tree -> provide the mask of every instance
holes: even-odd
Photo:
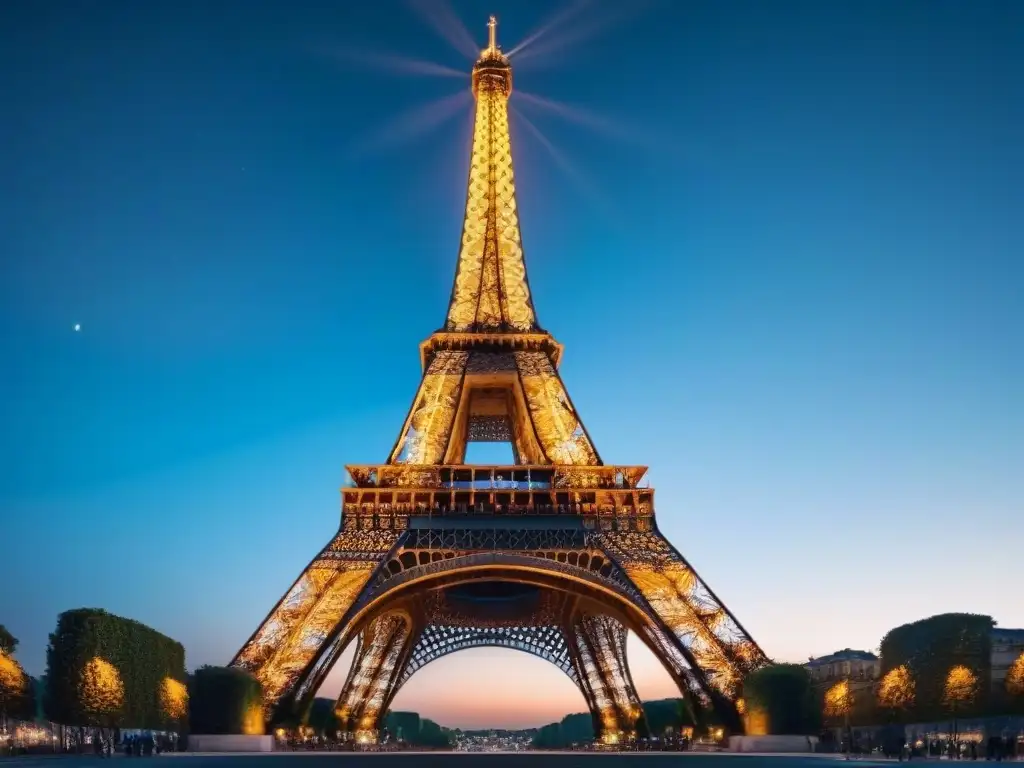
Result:
[[[684,699],[665,699],[654,701],[644,702],[643,707],[648,728],[651,736],[662,737],[667,730],[678,731],[683,725],[694,725]],[[638,736],[642,737],[639,727],[637,727]]]
[[[1005,685],[1006,691],[1012,699],[1024,699],[1024,653],[1023,651],[1011,665],[1008,671],[1005,681]]]
[[[333,735],[340,730],[340,723],[336,713],[335,700],[327,698],[314,698],[305,719],[305,724],[311,728],[320,735]],[[383,718],[385,725],[389,719],[387,715]]]
[[[912,676],[906,665],[901,665],[890,670],[883,677],[879,685],[878,694],[878,706],[889,713],[890,717],[896,717],[907,712],[914,705],[915,693],[915,684]]]
[[[978,685],[978,678],[970,669],[963,665],[956,665],[950,669],[945,681],[943,701],[951,709],[956,709],[972,702],[977,693]]]
[[[186,685],[168,676],[162,682],[160,694],[161,706],[168,719],[175,722],[184,723],[188,714],[188,690]]]
[[[84,718],[81,724],[111,728],[118,727],[122,724],[121,719],[125,702],[124,685],[116,668],[104,659],[95,657],[86,663],[81,673],[78,688],[78,698]]]
[[[450,746],[450,742],[449,735],[435,722],[426,718],[422,718],[420,722],[420,730],[415,743],[423,746],[436,747],[443,747]]]
[[[390,711],[385,718],[385,724],[389,731],[393,734],[396,740],[407,742],[414,742],[418,736],[420,729],[420,716],[416,712],[396,711]]]
[[[18,639],[9,632],[4,625],[0,624],[0,651],[8,656],[12,656],[16,650],[19,642]]]
[[[264,729],[262,688],[259,682],[246,671],[232,667],[203,666],[196,670],[190,678],[188,700],[190,732],[200,734],[240,734],[255,735],[262,734]]]
[[[744,719],[747,731],[750,735],[793,735],[814,734],[819,730],[821,714],[808,672],[803,666],[792,664],[776,664],[763,667],[749,674],[744,681],[742,697],[745,703],[746,714]]]
[[[564,717],[559,725],[559,731],[564,742],[562,746],[568,746],[572,744],[581,744],[592,743],[596,736],[594,729],[593,719],[590,713],[574,713]]]
[[[0,728],[5,729],[7,718],[12,717],[20,719],[32,719],[34,715],[26,717],[29,713],[33,699],[30,679],[16,660],[5,651],[0,650]]]
[[[848,680],[841,680],[824,692],[823,713],[826,718],[847,722],[854,705],[854,697]]]
[[[963,665],[956,665],[950,669],[946,677],[943,696],[943,702],[948,709],[953,719],[953,726],[954,742],[957,738],[957,719],[959,712],[973,703],[978,692],[978,678],[970,669]]]
[[[560,731],[560,723],[551,723],[540,728],[532,741],[532,747],[539,749],[556,749],[565,746],[564,738]]]

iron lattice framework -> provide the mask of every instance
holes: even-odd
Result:
[[[571,678],[587,701],[598,733],[609,742],[631,732],[641,712],[624,653],[627,629],[633,630],[659,657],[687,699],[713,707],[733,730],[741,728],[736,703],[741,677],[768,659],[723,603],[657,529],[653,490],[643,484],[646,467],[604,465],[557,372],[563,348],[538,323],[526,274],[517,212],[507,106],[512,89],[511,67],[496,43],[493,16],[489,43],[474,66],[471,81],[476,104],[469,183],[457,269],[445,324],[419,346],[424,375],[387,463],[347,467],[353,483],[343,491],[340,531],[305,569],[231,663],[254,673],[263,685],[270,719],[306,704],[346,646],[354,640],[358,649],[336,709],[347,730],[366,742],[375,739],[380,719],[400,687],[423,665],[460,649],[488,645],[518,649],[549,661]],[[512,466],[464,465],[466,444],[475,441],[509,441],[516,461]]]

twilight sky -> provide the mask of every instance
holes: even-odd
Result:
[[[539,320],[567,346],[562,375],[605,461],[650,464],[661,526],[772,657],[794,661],[846,647],[873,649],[889,627],[945,610],[991,613],[1002,626],[1023,626],[1024,532],[1024,3],[932,0],[593,2],[525,49],[515,68],[512,127],[524,241]],[[427,75],[394,53],[468,73],[470,63],[406,3],[245,2],[241,0],[0,3],[0,360],[0,620],[23,641],[19,654],[31,674],[44,672],[46,639],[60,610],[92,605],[141,620],[185,643],[189,666],[226,663],[337,525],[342,464],[384,461],[419,381],[417,343],[442,323],[455,267],[470,143],[468,77]],[[452,726],[537,725],[584,708],[582,697],[555,667],[516,651],[478,650],[452,655],[419,672],[394,703]],[[497,13],[506,51],[559,12],[547,0],[464,0],[454,8],[482,46],[488,13]],[[672,695],[669,677],[632,637],[633,674],[644,698]],[[336,695],[346,671],[338,665],[323,692]]]

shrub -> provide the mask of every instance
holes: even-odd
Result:
[[[184,725],[182,706],[169,707],[168,691],[172,689],[180,693],[185,679],[184,650],[181,644],[143,624],[96,609],[79,609],[61,613],[47,650],[47,668],[44,707],[47,717],[53,721],[75,726],[121,727],[178,730]]]
[[[751,735],[792,735],[815,734],[820,730],[820,712],[809,674],[803,666],[792,664],[777,664],[761,668],[749,674],[743,683],[743,699],[746,712],[745,719],[747,732]]]
[[[260,683],[248,672],[234,667],[203,666],[196,670],[189,680],[188,707],[190,732],[198,734],[262,734],[264,729],[263,696]]]

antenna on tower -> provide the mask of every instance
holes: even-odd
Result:
[[[490,15],[488,23],[488,51],[497,51],[496,34],[497,21],[495,15]]]

